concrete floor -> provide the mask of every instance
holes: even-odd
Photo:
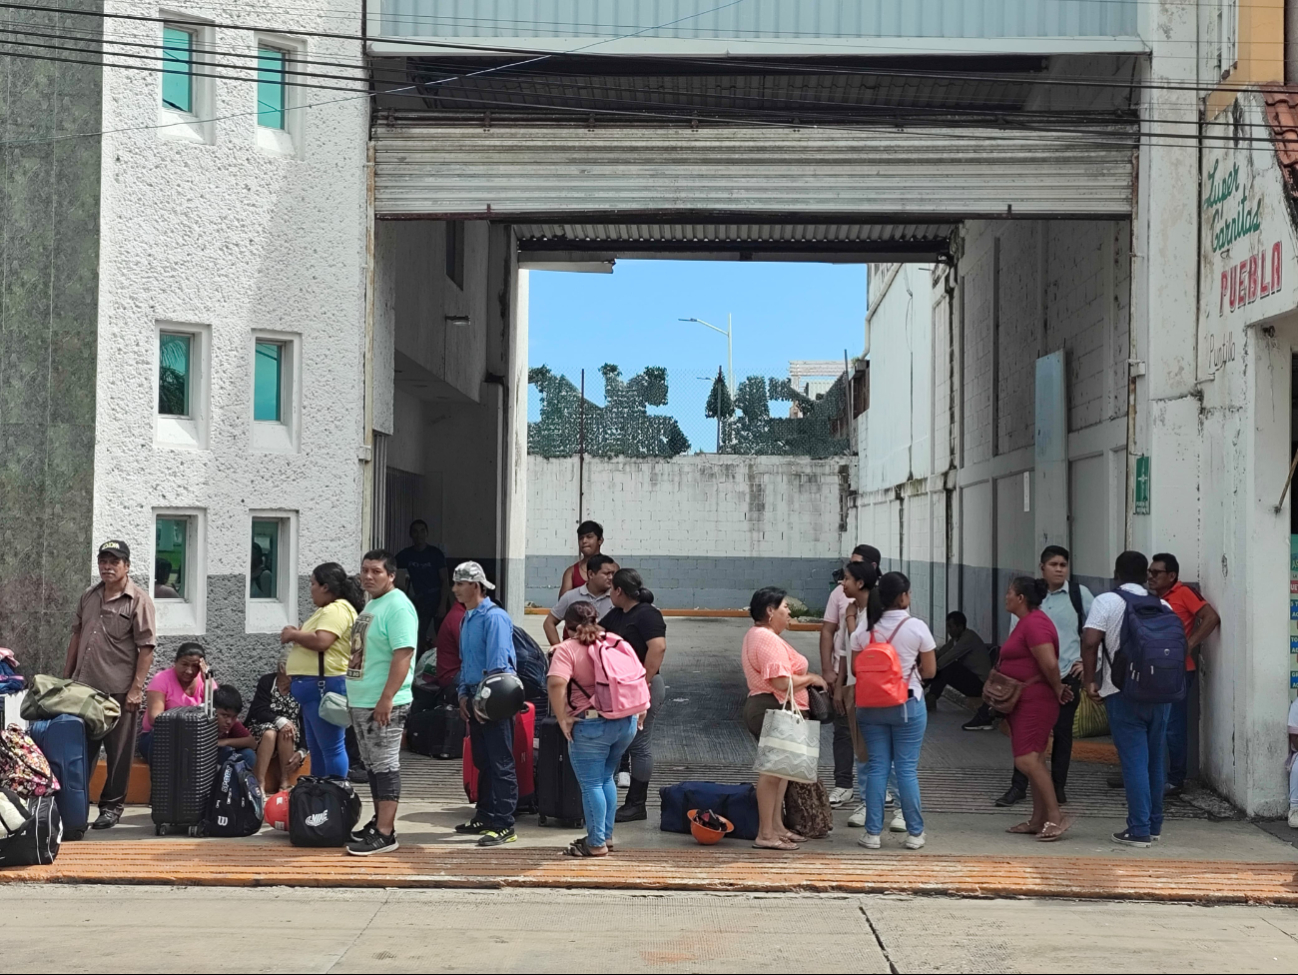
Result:
[[[15,886],[0,887],[0,908],[10,923],[4,968],[10,971],[346,972],[467,971],[504,972],[943,972],[1292,972],[1298,968],[1298,913],[1284,908],[1220,907],[1051,900],[976,901],[938,898],[537,891],[338,891],[292,888],[247,889]]]

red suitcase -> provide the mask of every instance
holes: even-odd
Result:
[[[514,730],[514,757],[518,788],[518,810],[531,809],[535,804],[534,765],[534,753],[533,746],[535,723],[535,706],[529,702],[525,710],[516,715]],[[476,803],[478,795],[477,785],[478,771],[473,761],[470,736],[466,735],[463,745],[463,782],[466,795],[471,803]]]

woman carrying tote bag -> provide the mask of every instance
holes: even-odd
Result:
[[[784,709],[797,715],[799,721],[808,706],[806,687],[826,687],[821,675],[808,672],[808,660],[779,636],[788,626],[790,619],[785,590],[768,586],[755,592],[750,603],[750,614],[754,623],[744,638],[741,658],[749,692],[743,711],[744,723],[752,735],[760,741],[768,711]],[[783,806],[789,778],[761,773],[756,784],[759,818],[759,833],[753,845],[757,849],[795,850],[804,838],[786,828],[783,819]],[[792,688],[792,705],[785,706]]]

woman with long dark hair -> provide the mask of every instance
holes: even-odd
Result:
[[[301,707],[313,775],[347,777],[349,766],[345,745],[345,729],[319,718],[320,699],[325,692],[346,693],[346,672],[350,658],[352,626],[365,604],[364,594],[358,582],[337,562],[319,564],[312,572],[310,583],[311,599],[317,609],[300,627],[286,626],[281,632],[281,644],[290,644],[285,669],[291,680],[290,691]]]
[[[1014,629],[1001,648],[996,671],[1025,684],[1016,705],[1005,717],[1010,729],[1015,768],[1028,776],[1034,809],[1030,819],[1009,828],[1008,832],[1035,835],[1042,841],[1056,841],[1071,824],[1061,812],[1050,772],[1044,761],[1051,732],[1058,719],[1061,705],[1072,701],[1072,691],[1062,680],[1059,670],[1059,637],[1054,623],[1040,607],[1048,591],[1046,581],[1028,576],[1012,578],[1005,595],[1005,609],[1018,619]]]

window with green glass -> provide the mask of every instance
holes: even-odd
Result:
[[[191,371],[193,335],[162,332],[159,337],[158,413],[162,415],[188,417],[191,413]]]
[[[186,585],[186,573],[191,519],[177,516],[157,516],[155,526],[154,598],[187,598]]]
[[[258,46],[257,113],[258,125],[276,129],[285,129],[285,111],[286,99],[285,72],[287,61],[287,52],[267,46]]]
[[[188,113],[194,112],[193,79],[195,32],[165,25],[163,29],[162,66],[162,99],[164,106],[173,110]]]
[[[276,342],[258,341],[255,348],[254,403],[254,421],[282,422],[282,394],[285,345]]]
[[[278,559],[281,528],[280,520],[254,519],[252,523],[252,535],[249,598],[277,598]]]

